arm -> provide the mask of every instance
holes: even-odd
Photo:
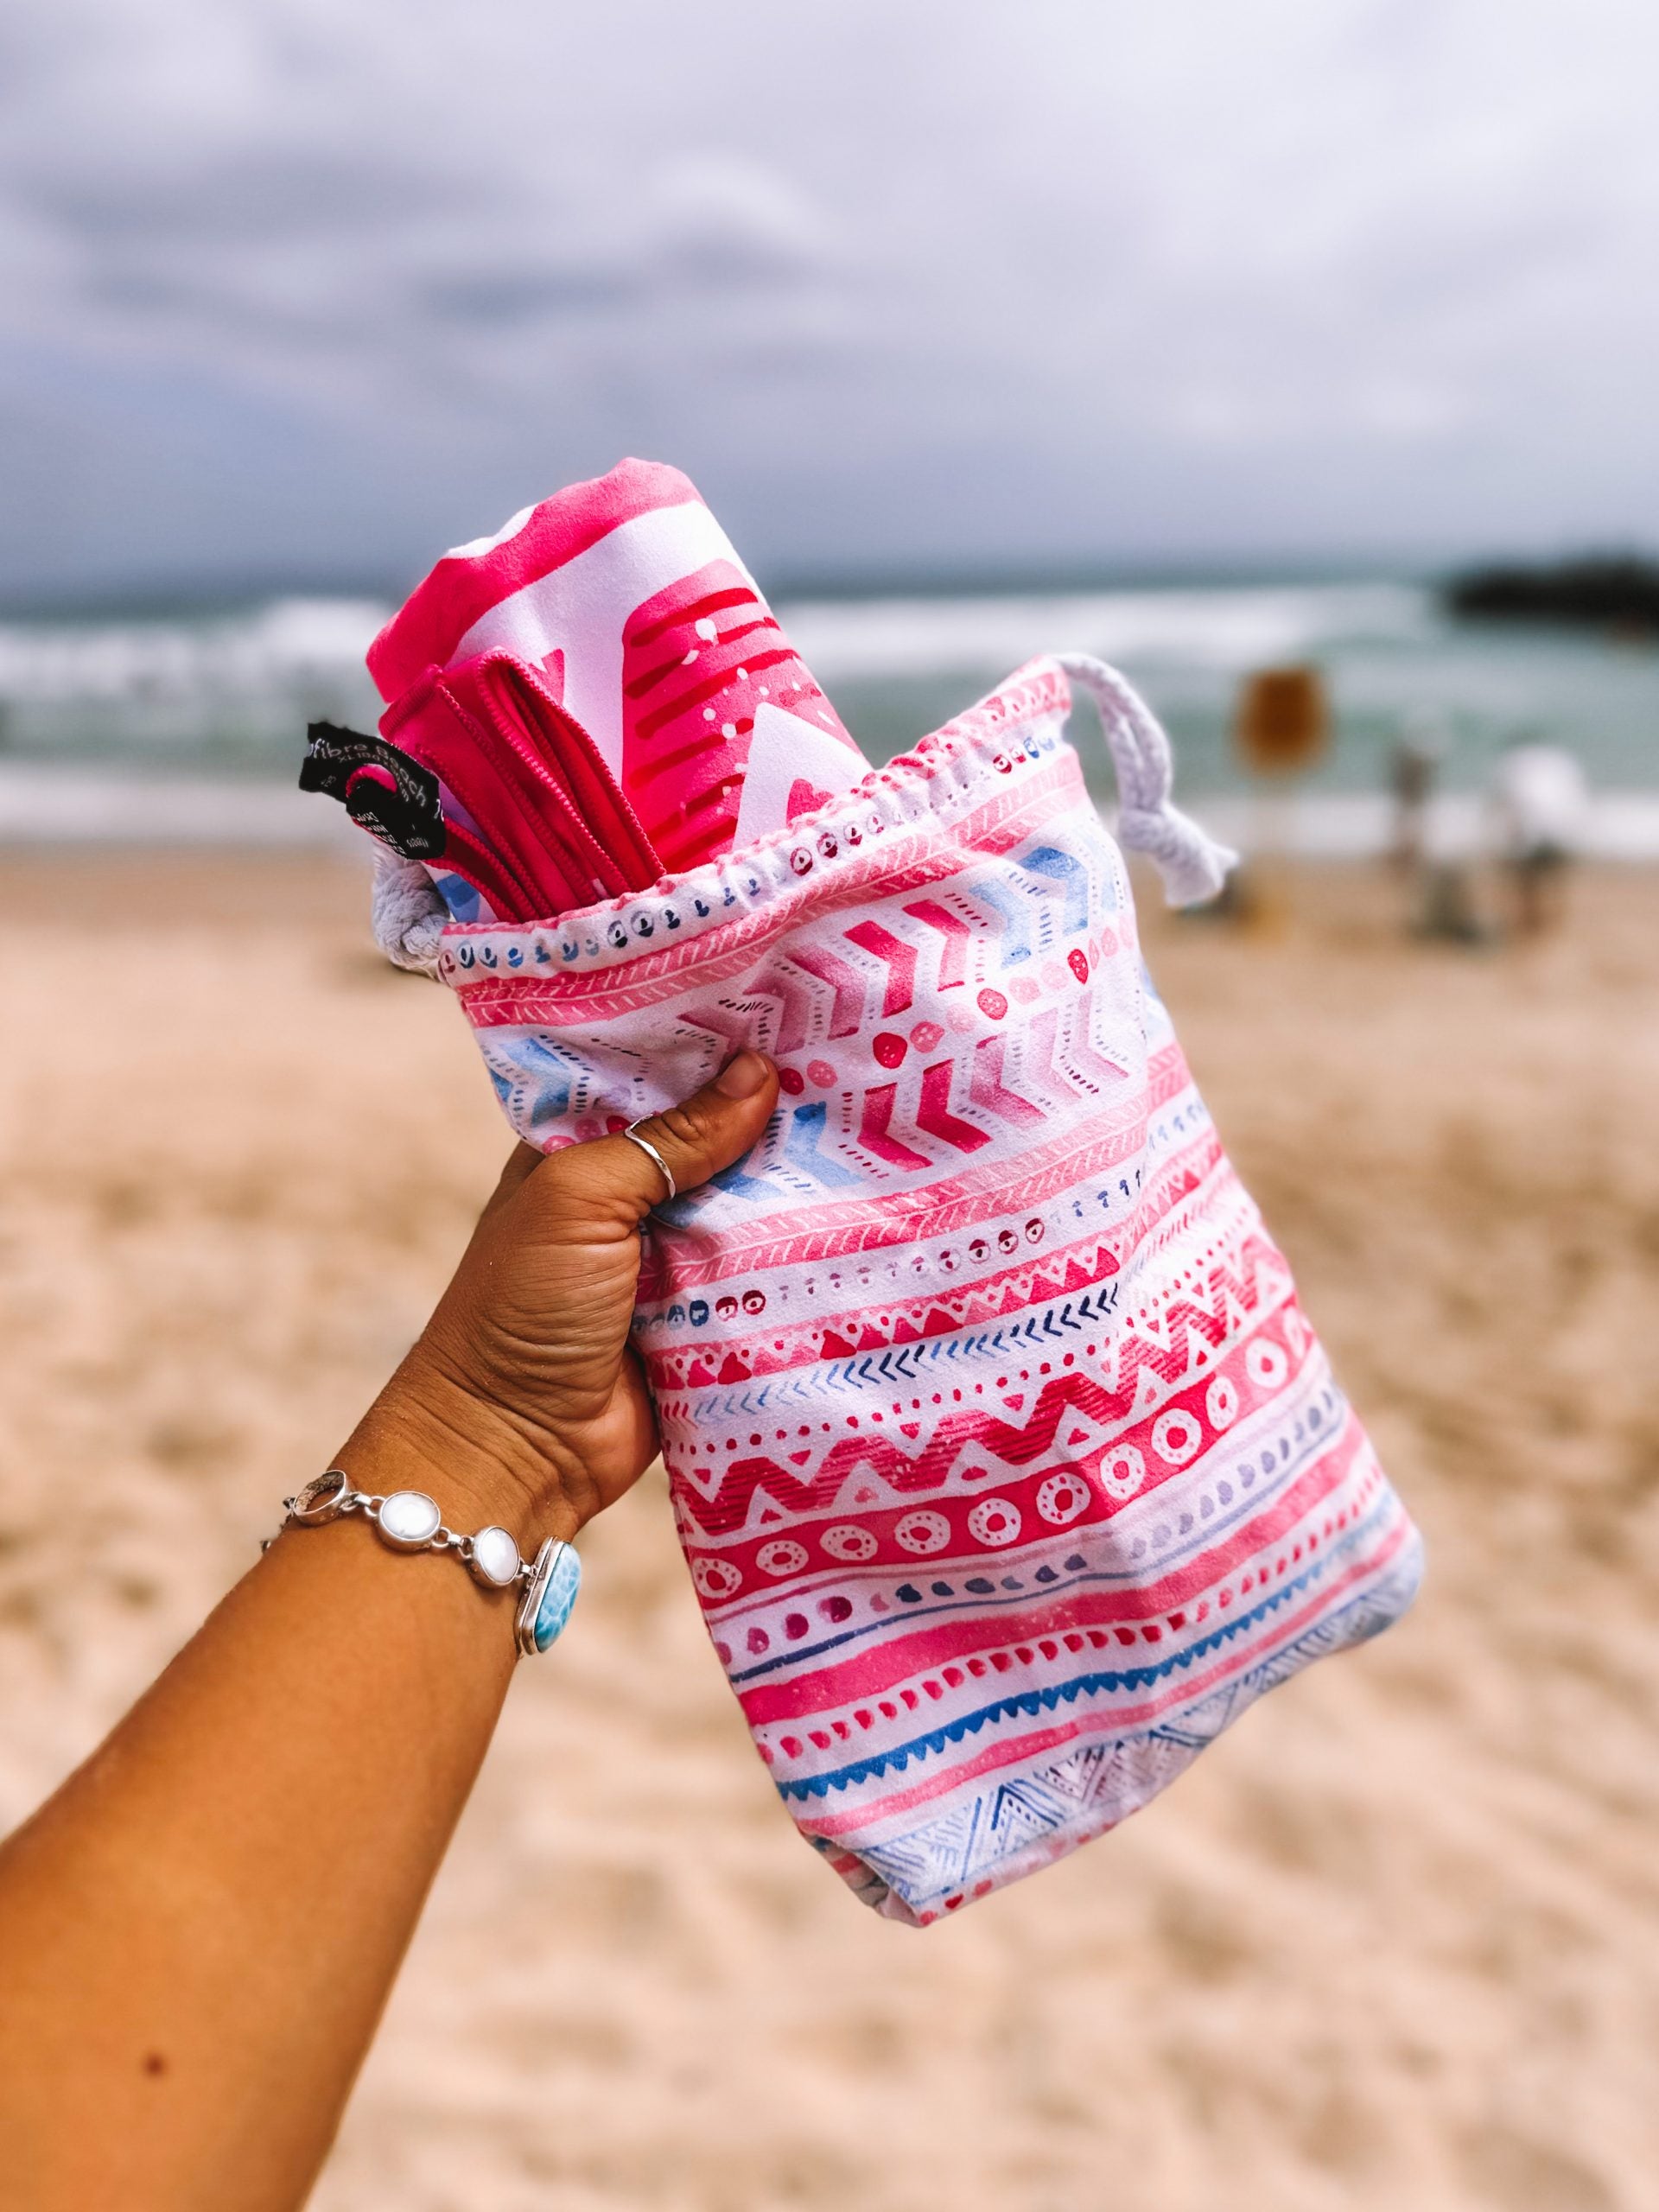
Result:
[[[302,2203],[324,2158],[429,1886],[488,1744],[514,1666],[513,1594],[485,1592],[450,1557],[394,1555],[354,1520],[283,1535],[84,1766],[0,1850],[0,2132],[8,2204],[18,2212],[73,2212],[118,2202],[124,2212],[276,2212]],[[548,1534],[568,1537],[634,1481],[657,1449],[651,1408],[626,1337],[638,1269],[638,1222],[663,1195],[660,1173],[639,1148],[616,1136],[542,1159],[523,1148],[509,1166],[426,1332],[336,1459],[361,1491],[427,1490],[453,1529],[505,1525],[527,1556]],[[685,1190],[752,1147],[776,1099],[776,1074],[747,1053],[693,1101],[645,1128]]]

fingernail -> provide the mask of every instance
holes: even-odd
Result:
[[[769,1069],[768,1062],[759,1053],[746,1050],[733,1058],[715,1078],[715,1088],[724,1096],[735,1099],[751,1096],[761,1089],[767,1079]]]

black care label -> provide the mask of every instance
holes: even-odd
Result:
[[[300,789],[323,792],[341,801],[353,818],[397,853],[410,859],[431,860],[443,855],[446,836],[438,780],[429,769],[384,739],[320,721],[308,725],[308,750],[300,769]]]

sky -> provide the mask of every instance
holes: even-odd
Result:
[[[1659,542],[1658,13],[1648,0],[10,0],[0,31],[0,595],[130,594],[275,582],[393,588],[528,501],[632,451],[689,470],[763,581],[1434,562],[1474,553]]]

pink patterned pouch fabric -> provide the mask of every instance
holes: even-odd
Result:
[[[1097,662],[1040,659],[912,753],[772,835],[634,896],[530,926],[451,924],[437,942],[435,970],[460,997],[512,1126],[543,1150],[618,1128],[689,1095],[742,1044],[775,1057],[784,1090],[763,1141],[739,1165],[652,1216],[636,1326],[658,1412],[678,1528],[712,1639],[776,1786],[802,1831],[863,1899],[890,1917],[924,1925],[1099,1834],[1153,1797],[1264,1689],[1395,1619],[1414,1592],[1421,1545],[1299,1308],[1289,1271],[1224,1154],[1142,961],[1120,843],[1149,850],[1178,899],[1215,890],[1225,860],[1171,804],[1164,735],[1127,685]],[[1105,831],[1064,735],[1070,673],[1097,696],[1120,775],[1118,842]]]

